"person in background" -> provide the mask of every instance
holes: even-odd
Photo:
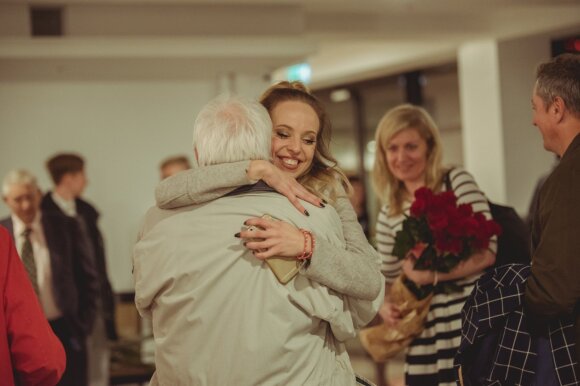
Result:
[[[580,55],[564,54],[538,66],[532,97],[533,123],[542,135],[544,148],[560,157],[559,162],[540,189],[537,209],[532,220],[532,265],[531,274],[526,283],[525,294],[525,305],[529,318],[536,321],[536,330],[541,334],[547,334],[547,322],[563,316],[572,316],[575,320],[575,330],[576,334],[575,349],[576,374],[580,374],[580,281],[577,276],[580,271],[579,253],[580,249],[580,149]]]
[[[26,271],[17,253],[12,239],[6,228],[0,226],[0,281],[2,285],[0,289],[0,370],[3,386],[25,385],[30,386],[53,386],[57,384],[65,370],[66,362],[65,352],[60,342],[51,329],[44,315]]]
[[[348,180],[352,187],[352,192],[349,197],[350,202],[357,216],[357,219],[360,224],[367,239],[369,238],[369,222],[367,206],[366,194],[366,190],[363,182],[361,178],[357,175],[353,174],[348,174]]]
[[[356,336],[356,329],[373,319],[382,301],[382,292],[372,301],[358,300],[339,295],[299,274],[282,285],[259,255],[278,247],[263,240],[268,230],[241,230],[249,218],[269,214],[279,222],[286,221],[300,226],[299,243],[288,243],[280,253],[290,255],[303,265],[308,264],[320,243],[343,245],[341,220],[335,210],[306,204],[312,216],[307,217],[296,211],[286,199],[261,182],[249,187],[243,187],[211,202],[172,210],[151,209],[146,216],[142,233],[133,255],[137,307],[142,315],[152,317],[156,351],[156,370],[151,385],[259,385],[356,385],[356,379],[343,343],[345,339]],[[196,159],[201,166],[253,159],[269,159],[272,124],[265,108],[258,103],[231,97],[212,100],[200,112],[193,127]],[[299,114],[313,131],[308,137],[316,137],[318,128],[315,112],[305,108]],[[313,161],[314,147],[304,146],[301,160],[306,170]],[[327,189],[336,190],[341,181],[330,180]],[[253,254],[236,237],[247,239]]]
[[[182,171],[191,169],[191,165],[188,158],[185,156],[173,156],[163,160],[160,165],[159,170],[160,168],[160,176],[161,180],[162,180],[175,174]]]
[[[322,104],[301,82],[279,82],[268,88],[260,98],[261,104],[267,109],[273,124],[270,160],[247,160],[216,165],[201,166],[161,181],[156,188],[156,200],[159,207],[166,209],[207,202],[225,195],[239,187],[262,181],[287,197],[300,213],[308,215],[299,198],[303,199],[317,206],[324,206],[322,199],[334,207],[340,216],[346,244],[343,248],[320,240],[308,265],[302,265],[300,272],[308,278],[350,297],[367,300],[374,299],[381,290],[381,275],[379,269],[377,251],[368,243],[348,198],[349,183],[346,177],[337,165],[329,150],[331,132],[330,121]],[[249,225],[259,226],[267,230],[260,236],[265,240],[261,243],[246,242],[246,247],[252,250],[258,258],[264,259],[275,255],[293,257],[292,251],[302,247],[303,239],[298,228],[282,221],[274,222],[256,218],[248,221]],[[268,251],[259,252],[263,245],[268,245]]]
[[[400,261],[393,253],[396,232],[402,228],[402,223],[410,208],[416,189],[427,187],[436,192],[447,189],[443,180],[447,174],[458,202],[472,204],[474,212],[482,212],[489,220],[491,216],[487,201],[471,175],[461,168],[444,169],[442,165],[442,148],[437,127],[425,109],[405,103],[389,110],[380,121],[376,130],[377,151],[373,172],[373,180],[375,191],[384,204],[379,213],[376,227],[378,251],[382,259],[382,270],[388,286],[402,273],[419,285],[432,284],[437,280],[433,271],[414,271],[412,259]],[[495,260],[496,240],[492,240],[491,249],[477,252],[448,273],[438,273],[438,282],[453,281],[461,288],[460,292],[446,294],[436,286],[423,332],[409,344],[405,365],[405,384],[411,386],[450,385],[455,384],[455,371],[453,367],[453,360],[461,339],[461,310],[476,281],[487,267],[491,266]],[[394,325],[400,321],[399,309],[390,302],[387,288],[384,304],[379,313],[387,325]]]
[[[48,171],[54,184],[53,190],[44,195],[41,204],[42,212],[49,212],[69,216],[79,221],[79,225],[89,242],[97,271],[99,284],[99,295],[97,299],[97,315],[94,328],[87,342],[87,346],[89,365],[89,380],[91,386],[106,386],[109,382],[109,372],[110,356],[109,341],[117,341],[117,334],[115,324],[115,302],[113,290],[108,277],[105,250],[103,238],[98,226],[99,212],[89,203],[81,198],[87,184],[84,159],[77,154],[69,153],[59,153],[48,159],[46,165]]]
[[[86,342],[87,336],[91,333],[95,318],[96,302],[99,292],[97,277],[90,246],[77,221],[69,217],[59,213],[41,211],[40,204],[42,196],[35,177],[29,172],[24,170],[13,170],[5,176],[2,187],[3,199],[11,211],[11,216],[0,220],[0,225],[6,227],[14,240],[31,282],[39,299],[46,318],[65,349],[67,365],[63,376],[58,385],[67,386],[88,386]]]

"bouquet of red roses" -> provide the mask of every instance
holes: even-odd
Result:
[[[492,220],[488,220],[480,213],[474,213],[471,204],[457,204],[456,196],[451,190],[436,194],[427,188],[420,188],[415,193],[415,199],[400,231],[396,233],[393,254],[401,260],[411,254],[415,256],[414,269],[441,272],[449,272],[462,261],[467,259],[473,252],[487,248],[491,237],[500,233],[500,226]],[[401,319],[395,327],[382,324],[364,329],[360,333],[361,343],[375,361],[382,362],[392,357],[409,345],[412,340],[422,332],[433,294],[434,285],[418,286],[402,274],[393,283],[390,290],[390,302],[398,306]],[[437,284],[447,293],[461,289],[450,281]]]
[[[446,273],[450,271],[462,261],[467,259],[473,252],[488,248],[490,238],[494,235],[499,235],[501,228],[495,221],[486,219],[482,213],[474,213],[471,204],[457,204],[457,199],[453,191],[446,191],[436,194],[424,187],[415,191],[415,199],[410,209],[410,215],[404,220],[402,229],[396,233],[393,255],[403,260],[410,253],[416,257],[414,269],[421,270],[428,270]],[[405,284],[419,299],[423,298],[433,290],[433,285],[418,287],[412,282],[407,280]],[[442,290],[448,293],[459,289],[451,283],[441,283]]]

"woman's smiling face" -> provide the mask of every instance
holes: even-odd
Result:
[[[296,178],[305,174],[309,169],[312,164],[317,144],[317,137],[320,127],[320,121],[314,109],[305,103],[297,101],[285,101],[277,104],[271,111],[271,117],[273,125],[272,148],[272,159],[274,164],[280,169]]]
[[[427,143],[421,136],[418,130],[410,128],[402,131],[393,136],[387,144],[385,150],[387,163],[390,170],[394,177],[406,184],[410,183],[417,184],[424,184],[428,155],[428,147]]]

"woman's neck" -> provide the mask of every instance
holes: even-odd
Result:
[[[406,190],[409,195],[410,200],[412,201],[416,190],[420,188],[425,186],[425,182],[424,178],[422,178],[416,181],[410,181],[404,182],[404,185]]]

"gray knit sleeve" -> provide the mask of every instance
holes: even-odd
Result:
[[[195,168],[178,173],[161,181],[157,186],[155,192],[155,197],[157,206],[163,209],[172,209],[194,204],[198,204],[214,200],[225,195],[240,186],[252,184],[256,182],[251,180],[245,175],[251,161],[241,161],[239,162],[227,163]]]
[[[367,241],[353,209],[345,193],[341,192],[335,206],[341,220],[346,243],[346,249],[339,248],[321,239],[317,239],[316,248],[308,268],[302,268],[302,273],[309,278],[322,284],[344,295],[363,300],[374,300],[381,290],[381,281],[378,263],[378,254]],[[255,183],[247,177],[246,172],[250,161],[237,162],[203,167],[181,172],[162,181],[158,184],[155,193],[157,206],[163,209],[170,209],[207,202],[219,198],[240,186]]]
[[[359,223],[356,214],[344,192],[341,193],[335,204],[335,208],[340,217],[346,244],[346,249],[335,246],[317,237],[315,250],[309,265],[301,270],[302,274],[344,295],[363,300],[374,300],[380,292],[382,285],[378,252],[369,244]]]

